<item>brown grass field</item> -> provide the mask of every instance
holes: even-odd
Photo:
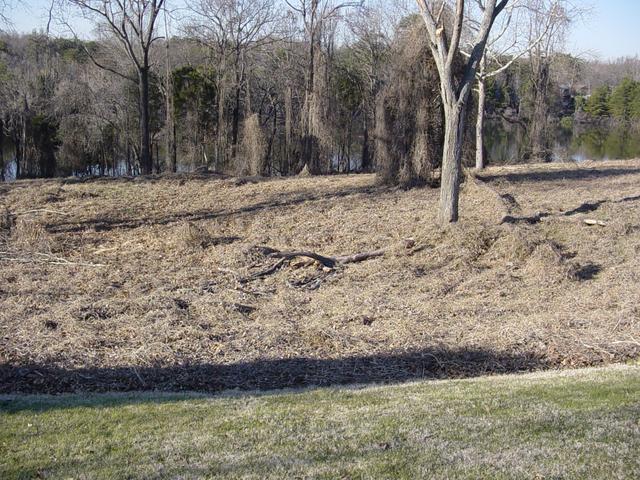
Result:
[[[204,390],[272,388],[352,383],[393,382],[426,377],[454,377],[550,368],[595,365],[635,359],[640,355],[640,160],[491,168],[463,185],[460,223],[447,229],[436,227],[437,189],[400,190],[377,186],[373,175],[356,175],[262,180],[183,175],[130,179],[23,181],[0,185],[0,392],[59,392],[81,390]],[[384,256],[328,268],[301,258],[278,260],[251,247],[258,245],[337,256],[385,249]]]

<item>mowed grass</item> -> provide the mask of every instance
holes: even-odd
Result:
[[[330,388],[260,393],[234,393],[219,395],[139,393],[129,394],[0,397],[0,478],[459,478],[640,478],[640,367],[631,365],[594,369],[460,380],[430,381],[400,385],[357,388]]]

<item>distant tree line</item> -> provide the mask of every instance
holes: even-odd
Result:
[[[610,85],[603,85],[596,88],[591,95],[583,97],[579,97],[578,102],[579,108],[591,116],[599,118],[612,118],[621,121],[640,121],[640,82],[627,77],[612,88]]]
[[[306,166],[311,174],[378,171],[381,181],[409,185],[434,182],[432,171],[440,166],[444,137],[444,109],[440,96],[437,70],[421,19],[387,2],[336,2],[328,0],[273,1],[195,0],[188,3],[188,14],[177,20],[163,10],[163,1],[150,1],[139,19],[135,9],[100,16],[101,1],[67,1],[99,27],[95,40],[87,41],[72,37],[57,38],[44,32],[25,35],[3,34],[0,39],[0,174],[23,178],[75,175],[120,175],[202,169],[233,174],[284,176],[298,173]],[[602,89],[596,88],[588,100],[581,81],[592,64],[552,50],[520,54],[499,74],[486,79],[486,115],[521,124],[529,130],[575,113],[576,105],[595,115],[591,105]],[[637,80],[614,87],[606,96],[606,114],[636,117],[638,108]],[[464,163],[473,165],[473,122],[468,121],[465,133]],[[126,19],[145,28],[118,32],[119,24],[112,19]],[[534,143],[541,141],[531,136],[531,158],[545,159]],[[167,23],[179,23],[178,34],[169,34]],[[137,3],[124,2],[123,9]],[[453,65],[463,65],[462,56]]]

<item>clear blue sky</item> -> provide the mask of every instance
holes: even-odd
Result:
[[[621,56],[631,56],[640,55],[640,0],[573,0],[576,4],[589,5],[593,7],[592,13],[585,19],[575,24],[567,44],[567,49],[574,53],[590,52],[603,59],[613,58]],[[9,14],[15,25],[16,31],[27,32],[44,27],[46,23],[47,11],[50,0],[23,0],[23,4],[13,9]],[[78,29],[88,34],[90,27]]]
[[[575,4],[591,5],[593,9],[591,14],[585,19],[576,23],[569,38],[567,47],[571,52],[579,53],[589,50],[603,59],[613,58],[621,56],[631,56],[640,55],[640,0],[590,0],[584,1],[574,0]]]

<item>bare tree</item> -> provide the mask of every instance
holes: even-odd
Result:
[[[512,4],[508,5],[489,38],[485,51],[476,74],[478,86],[478,100],[476,124],[476,169],[483,169],[485,165],[483,136],[484,128],[486,93],[486,82],[489,78],[494,77],[505,71],[517,61],[529,53],[549,35],[553,35],[562,17],[558,6],[563,0],[553,0],[545,14],[540,16],[543,23],[533,35],[529,30],[532,17],[536,17],[541,13],[537,11],[538,6],[530,0],[515,0]],[[470,53],[462,51],[464,55],[469,57]]]
[[[355,1],[335,2],[331,0],[285,0],[294,14],[298,15],[301,20],[306,42],[308,46],[304,99],[301,123],[302,143],[302,160],[307,163],[309,171],[313,174],[319,173],[321,164],[320,153],[320,130],[322,122],[321,116],[323,108],[321,87],[323,83],[323,77],[319,71],[323,29],[338,16],[343,9],[362,6],[363,1]]]
[[[530,39],[539,38],[543,32],[548,32],[534,46],[529,52],[531,110],[529,120],[530,157],[536,160],[549,161],[550,155],[547,126],[549,113],[548,98],[548,92],[551,81],[551,66],[554,55],[564,43],[566,34],[573,19],[584,13],[584,9],[577,7],[568,0],[530,0],[530,9],[529,22],[527,33]]]
[[[175,116],[175,108],[173,94],[172,69],[170,54],[170,37],[168,17],[165,3],[163,6],[163,14],[165,37],[165,85],[164,83],[166,110],[165,133],[166,162],[169,166],[171,171],[175,173],[177,170],[177,146]]]
[[[87,52],[96,66],[137,84],[139,89],[140,151],[140,164],[142,172],[146,174],[151,173],[153,168],[153,162],[151,154],[151,146],[149,94],[151,61],[150,56],[152,44],[158,39],[156,23],[164,4],[164,0],[66,0],[67,4],[80,12],[83,17],[94,22],[98,28],[112,36],[120,50],[125,53],[127,59],[135,72],[133,76],[128,70],[100,62],[87,48]]]
[[[459,192],[462,148],[464,133],[464,123],[469,96],[478,68],[483,56],[488,38],[496,18],[506,6],[509,0],[477,0],[471,6],[467,6],[465,0],[456,0],[452,10],[452,0],[416,0],[426,26],[431,50],[438,70],[440,81],[440,89],[445,115],[445,136],[442,161],[439,221],[444,224],[457,221],[458,215]],[[463,30],[472,24],[478,25],[475,33],[470,43],[473,47],[466,62],[462,76],[458,78],[454,75],[454,65],[460,53]],[[452,16],[449,29],[446,21]]]
[[[0,32],[4,31],[7,27],[11,26],[11,20],[7,17],[6,13],[12,6],[12,2],[9,0],[0,0]]]
[[[235,157],[239,138],[242,97],[247,81],[247,57],[252,51],[273,41],[275,32],[281,16],[275,0],[192,0],[189,4],[189,9],[195,14],[191,20],[188,29],[200,42],[213,50],[217,58],[219,75],[218,82],[218,120],[217,163],[222,166],[227,156],[227,138],[225,107],[228,87],[232,89],[231,142],[231,157]],[[232,78],[226,77],[229,70]]]
[[[365,80],[362,109],[363,125],[363,132],[361,162],[361,170],[368,171],[372,169],[375,156],[375,143],[371,134],[376,128],[375,120],[376,98],[383,84],[383,73],[391,43],[391,35],[386,34],[396,26],[389,28],[387,24],[391,15],[386,5],[377,5],[373,6],[369,4],[347,18],[347,24],[354,39],[352,49],[356,56],[361,75]]]

